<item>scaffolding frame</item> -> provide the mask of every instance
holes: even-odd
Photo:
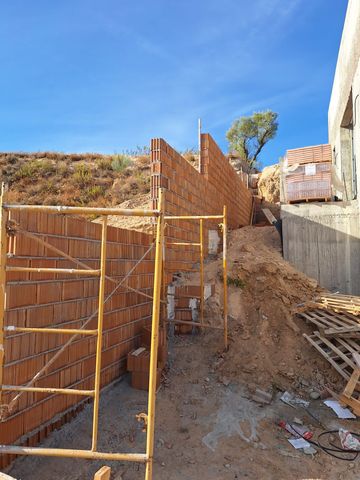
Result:
[[[164,217],[165,221],[178,220],[199,220],[199,242],[173,242],[165,243],[165,246],[195,246],[199,247],[200,257],[200,289],[201,293],[200,298],[200,322],[194,322],[182,320],[168,319],[167,322],[171,324],[180,324],[193,326],[201,328],[205,328],[223,330],[224,340],[224,349],[228,351],[228,303],[227,280],[227,208],[224,204],[222,215],[193,215],[166,216]],[[223,245],[223,254],[222,258],[223,274],[223,325],[222,327],[210,325],[204,323],[204,304],[205,302],[204,293],[204,220],[221,220],[220,226],[222,231]]]
[[[23,392],[38,392],[71,395],[80,395],[94,398],[92,433],[92,444],[90,450],[83,450],[31,447],[24,447],[13,445],[0,445],[0,454],[47,456],[124,461],[145,463],[145,480],[152,480],[154,444],[155,410],[158,343],[158,335],[160,316],[163,248],[164,242],[164,195],[160,188],[157,209],[150,210],[109,208],[27,205],[10,205],[4,203],[4,186],[2,186],[0,200],[0,368],[0,406],[3,391],[15,391],[20,393],[8,404],[13,406]],[[142,257],[119,283],[105,299],[105,279],[114,280],[106,275],[107,219],[109,215],[126,216],[156,217],[155,256],[153,297],[147,296],[153,299],[149,378],[148,413],[142,415],[146,425],[146,453],[115,453],[101,452],[97,451],[98,435],[103,322],[104,304],[115,292],[129,275],[153,248],[153,243]],[[68,269],[19,267],[7,266],[7,229],[11,211],[26,211],[61,214],[102,215],[100,265],[99,269],[93,269],[58,249],[59,253],[84,268]],[[98,310],[89,317],[79,329],[5,327],[4,321],[6,298],[5,288],[6,282],[6,272],[25,272],[64,273],[77,276],[94,276],[99,278]],[[68,334],[72,336],[33,378],[26,386],[3,385],[3,376],[5,355],[4,342],[6,331],[17,332],[56,334]],[[68,388],[41,388],[32,386],[38,379],[73,340],[80,335],[92,335],[97,337],[96,347],[94,389],[84,390]],[[85,329],[86,325],[97,315],[97,330]],[[47,243],[29,234],[42,243]],[[138,291],[125,285],[130,290]],[[49,244],[48,248],[56,248]]]

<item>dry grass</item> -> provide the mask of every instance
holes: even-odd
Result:
[[[12,203],[35,204],[106,206],[112,206],[141,194],[150,193],[150,155],[141,151],[138,156],[126,155],[74,154],[66,154],[54,152],[22,153],[0,153],[0,169],[1,181],[8,185],[7,201]]]

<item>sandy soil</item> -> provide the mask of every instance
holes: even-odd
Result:
[[[358,421],[339,421],[333,412],[324,405],[320,399],[311,401],[310,411],[321,422],[322,426],[301,407],[295,409],[280,401],[279,396],[286,389],[309,400],[311,391],[321,391],[326,383],[336,390],[344,386],[342,381],[317,352],[310,347],[301,334],[309,328],[291,314],[295,306],[319,291],[315,281],[306,277],[284,262],[280,254],[279,238],[274,228],[247,228],[231,233],[229,247],[229,277],[235,281],[229,286],[230,350],[223,353],[222,331],[208,330],[203,334],[172,337],[169,342],[169,367],[157,397],[157,417],[154,480],[186,480],[203,478],[208,480],[259,479],[291,479],[354,480],[360,478],[359,462],[344,462],[333,458],[320,451],[315,456],[308,456],[292,447],[286,439],[290,436],[276,425],[280,419],[291,421],[297,416],[316,435],[325,429],[333,430],[342,426],[357,432]],[[101,431],[99,449],[106,451],[144,451],[145,437],[134,416],[146,410],[147,393],[131,389],[126,378],[114,387],[103,393],[101,403]],[[70,480],[91,479],[95,471],[102,466],[101,462],[28,457],[16,459],[9,473],[19,480]],[[90,447],[92,408],[89,404],[75,420],[50,436],[43,444],[50,447],[86,448]],[[206,280],[217,283],[216,296],[209,301],[206,310],[206,322],[221,325],[221,260],[215,259],[206,263]],[[144,478],[144,467],[112,462],[113,479],[132,480]],[[253,391],[258,387],[273,394],[273,399],[270,405],[262,405],[252,401]],[[182,278],[183,282],[196,282],[197,276]]]
[[[316,422],[301,409],[295,410],[276,399],[269,405],[261,407],[249,398],[246,383],[233,381],[225,387],[221,377],[214,366],[219,358],[218,350],[221,345],[221,334],[217,332],[203,335],[175,338],[171,345],[171,368],[168,373],[166,385],[162,386],[158,394],[154,480],[180,480],[205,478],[209,480],[246,479],[302,479],[317,478],[326,480],[339,479],[350,480],[359,478],[360,469],[358,464],[338,461],[321,452],[312,457],[295,450],[287,441],[288,435],[275,424],[279,419],[292,420],[296,415],[311,429],[319,432]],[[144,435],[135,418],[136,414],[146,409],[147,393],[131,389],[127,378],[102,395],[100,424],[101,430],[99,448],[103,450],[135,452],[145,448]],[[9,473],[19,480],[75,480],[90,479],[103,463],[82,460],[22,457],[18,459]],[[92,408],[89,404],[75,420],[50,436],[43,444],[50,447],[85,448],[90,447]],[[354,430],[356,426],[353,421],[339,421],[330,410],[318,400],[311,403],[311,410],[329,430],[343,425]],[[109,462],[113,473],[113,479],[134,480],[144,478],[142,466]]]

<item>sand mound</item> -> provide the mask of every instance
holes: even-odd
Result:
[[[279,164],[265,167],[260,176],[258,184],[258,192],[266,201],[270,202],[275,203],[280,201],[280,168]]]

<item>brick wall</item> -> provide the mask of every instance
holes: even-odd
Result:
[[[33,327],[60,326],[64,328],[78,328],[98,308],[98,277],[77,277],[45,273],[24,273],[12,272],[7,274],[6,305],[5,325]],[[125,371],[125,361],[127,353],[138,344],[139,336],[142,326],[151,320],[152,300],[121,288],[105,305],[101,384],[106,385]],[[99,268],[101,225],[78,218],[25,212],[18,214],[12,213],[12,219],[18,222],[23,230],[44,234],[41,238],[93,268]],[[35,442],[45,435],[44,431],[54,419],[59,420],[77,407],[84,397],[30,393],[22,394],[17,411],[0,425],[0,444],[11,444],[21,438],[21,442]],[[68,339],[68,335],[13,333],[6,332],[4,384],[22,385],[29,381],[34,375]],[[64,352],[50,369],[35,385],[39,387],[71,387],[81,389],[93,389],[94,381],[96,337],[81,336]],[[143,255],[153,240],[150,235],[139,232],[108,227],[106,273],[119,281]],[[7,263],[14,266],[80,268],[19,233],[10,243],[16,254]],[[153,283],[154,252],[152,251],[129,278],[129,285],[151,295]],[[16,394],[4,392],[3,403],[7,403]],[[106,295],[115,287],[114,283],[106,280]],[[93,329],[97,324],[97,315],[86,328]],[[3,467],[9,460],[4,456],[1,461]]]
[[[151,192],[154,208],[157,200],[159,186],[165,189],[165,207],[167,215],[211,215],[222,214],[224,205],[227,205],[228,213],[228,224],[230,228],[237,228],[249,224],[252,204],[251,194],[220,149],[209,134],[201,134],[201,173],[197,170],[169,145],[162,139],[153,139],[151,143]],[[167,266],[170,271],[190,270],[194,262],[199,261],[198,250],[188,246],[167,248],[166,253]],[[199,242],[199,223],[192,221],[175,220],[170,222],[166,230],[167,240],[174,241]],[[206,221],[204,227],[206,240],[209,228],[217,228],[217,222]]]
[[[160,185],[165,189],[166,214],[171,215],[205,215],[222,214],[224,204],[227,204],[229,228],[248,225],[251,211],[251,195],[209,134],[202,136],[201,174],[162,139],[152,139],[152,200],[155,205]],[[5,325],[33,327],[60,326],[64,328],[78,328],[97,308],[99,278],[89,277],[75,277],[63,274],[11,272],[7,274],[7,289]],[[109,302],[105,303],[101,385],[105,386],[124,372],[127,353],[138,345],[140,332],[143,326],[151,320],[152,300],[120,288]],[[22,394],[16,411],[4,422],[0,423],[0,444],[20,443],[34,445],[56,427],[73,416],[84,401],[84,397],[34,393]],[[101,225],[79,218],[24,212],[12,214],[12,218],[25,230],[40,234],[43,239],[94,269],[99,267]],[[7,332],[5,344],[4,384],[25,385],[34,375],[68,339],[68,335],[50,335]],[[64,352],[35,386],[65,388],[92,389],[94,382],[95,358],[95,337],[80,337]],[[152,237],[144,233],[108,227],[106,274],[120,281],[152,243]],[[74,263],[54,254],[36,242],[18,233],[10,243],[14,256],[7,261],[10,266],[77,268]],[[199,250],[190,247],[166,248],[167,281],[171,281],[171,272],[192,269],[194,262],[199,262]],[[154,255],[153,250],[131,276],[128,284],[152,296]],[[170,221],[166,230],[167,241],[199,242],[198,222]],[[214,229],[219,222],[204,222],[206,236],[209,228]],[[1,456],[0,469],[10,462],[11,456]],[[3,404],[8,403],[15,393],[3,393]],[[106,280],[106,295],[114,288],[114,284]],[[96,328],[97,316],[86,328]]]

